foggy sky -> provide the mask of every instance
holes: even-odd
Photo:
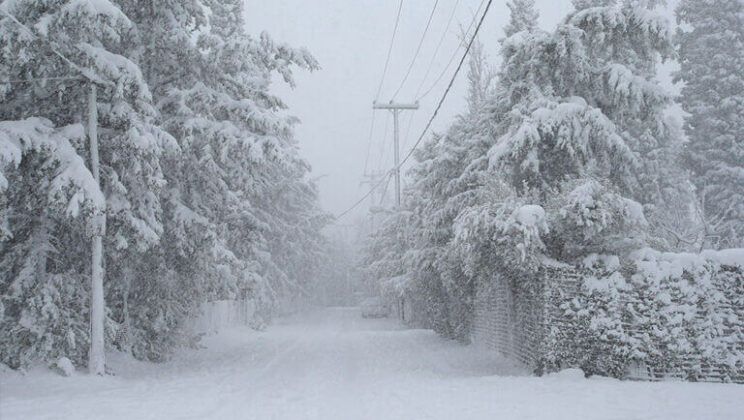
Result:
[[[370,148],[368,141],[372,113],[371,106],[381,78],[398,6],[398,0],[246,0],[246,18],[249,33],[258,34],[265,29],[275,40],[307,48],[320,63],[322,69],[314,73],[300,72],[296,74],[297,87],[293,90],[278,82],[274,88],[290,107],[290,113],[303,121],[295,128],[302,156],[310,162],[321,191],[321,206],[336,215],[352,204],[367,191],[360,182],[369,148],[368,171],[388,170],[393,166],[392,143],[392,118],[387,111],[377,111],[375,129]],[[400,23],[389,67],[380,97],[380,102],[387,102],[400,84],[413,56],[435,0],[404,0]],[[421,83],[457,0],[440,0],[429,31],[412,72],[396,100],[400,102],[412,101],[415,92]],[[462,50],[432,93],[421,101],[419,111],[405,111],[401,119],[401,157],[410,149],[433,111],[462,54]],[[443,70],[460,41],[461,28],[467,28],[481,0],[460,0],[455,18],[437,55],[425,85],[425,91]],[[509,12],[505,0],[495,0],[479,36],[493,64],[497,64],[499,39],[503,37],[503,26],[508,22]],[[434,129],[441,131],[452,122],[452,117],[464,109],[466,67],[464,67],[434,124]],[[571,9],[571,0],[537,0],[541,28],[552,29]],[[369,203],[365,204],[339,223],[350,223],[367,211]],[[414,118],[408,137],[409,118]],[[393,195],[392,182],[387,193]]]

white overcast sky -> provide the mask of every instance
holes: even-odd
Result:
[[[302,156],[311,163],[321,191],[321,203],[324,209],[336,214],[348,207],[367,190],[360,183],[369,149],[368,170],[389,170],[392,166],[392,119],[387,111],[377,111],[375,128],[371,148],[368,143],[372,113],[371,106],[381,79],[399,0],[246,0],[246,18],[249,32],[256,35],[265,30],[277,41],[307,48],[318,60],[322,69],[313,73],[301,72],[296,73],[297,86],[294,90],[277,83],[274,88],[290,107],[290,113],[302,119],[296,130]],[[420,53],[407,82],[395,100],[411,102],[422,81],[452,12],[456,10],[454,19],[433,62],[433,66],[424,84],[426,90],[443,70],[460,41],[461,28],[467,28],[481,0],[440,0]],[[435,0],[405,0],[390,64],[380,96],[380,101],[388,101],[400,84],[415,52]],[[406,111],[401,117],[401,155],[405,155],[425,125],[455,68],[455,62],[430,95],[422,100],[418,111]],[[510,15],[505,0],[495,0],[479,36],[494,64],[498,56],[498,42]],[[463,108],[466,88],[462,71],[434,125],[435,130],[443,130]],[[550,30],[571,11],[571,0],[536,0],[541,14],[540,26]],[[344,222],[349,223],[369,209],[366,202]],[[413,118],[410,133],[406,140],[409,118]]]

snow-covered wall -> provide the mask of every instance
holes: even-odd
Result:
[[[708,380],[744,382],[744,250],[730,250],[697,254],[671,254],[645,249],[622,261],[614,256],[592,256],[576,267],[554,265],[544,267],[531,278],[511,278],[505,275],[480,284],[476,296],[472,337],[474,343],[490,347],[541,372],[579,366],[587,372],[624,378],[657,380],[672,377],[702,381]]]

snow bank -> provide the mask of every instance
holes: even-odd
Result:
[[[71,376],[75,373],[75,368],[73,364],[69,358],[65,357],[60,357],[57,361],[54,366],[55,370],[61,375],[67,377]]]
[[[571,381],[581,381],[587,379],[584,371],[578,368],[570,368],[555,372],[547,375],[547,377],[560,380]]]

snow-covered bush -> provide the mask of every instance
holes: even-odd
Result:
[[[473,207],[462,212],[455,221],[455,229],[456,233],[453,245],[459,252],[465,264],[465,274],[475,275],[484,269],[479,259],[484,257],[482,252],[494,253],[500,265],[507,267],[536,267],[544,249],[542,238],[548,231],[545,210],[539,205],[520,205],[513,203],[498,203]]]
[[[68,377],[74,374],[75,368],[73,364],[69,358],[63,356],[58,359],[54,365],[54,367],[60,375]]]
[[[563,260],[569,261],[592,253],[611,254],[625,253],[644,245],[644,233],[648,227],[641,205],[614,192],[609,188],[594,180],[587,180],[568,184],[566,194],[557,195],[551,207],[558,209],[552,216],[550,238],[551,254]]]

